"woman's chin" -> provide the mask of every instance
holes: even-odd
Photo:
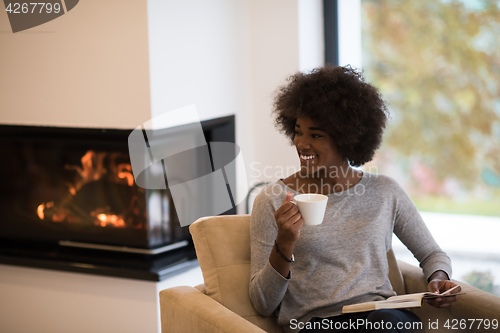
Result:
[[[300,174],[303,175],[308,175],[310,171],[309,172],[309,168],[308,166],[301,163],[300,168]]]
[[[300,172],[302,176],[310,176],[315,174],[318,173],[319,169],[317,166],[309,165],[301,165],[301,167]]]

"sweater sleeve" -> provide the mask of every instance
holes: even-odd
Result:
[[[262,315],[267,316],[273,313],[279,306],[285,294],[291,274],[288,279],[284,277],[273,268],[269,261],[269,257],[273,247],[277,234],[277,227],[274,218],[274,214],[275,210],[270,197],[262,191],[256,198],[253,207],[250,223],[251,247],[251,274],[249,288],[249,292],[250,298],[256,310]]]
[[[394,232],[401,241],[413,254],[415,258],[419,261],[420,265],[424,272],[425,277],[427,281],[434,272],[441,270],[447,274],[449,279],[451,279],[452,270],[451,265],[451,260],[444,251],[442,251],[425,224],[417,208],[409,196],[400,185],[396,183],[395,193],[396,195],[396,211],[394,228]]]

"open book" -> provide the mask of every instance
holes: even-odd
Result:
[[[342,313],[352,313],[370,311],[381,309],[393,309],[404,308],[421,307],[422,303],[422,299],[427,298],[432,298],[454,296],[461,294],[451,294],[451,291],[457,288],[459,286],[456,286],[440,294],[428,292],[409,294],[393,296],[383,301],[377,301],[361,303],[350,305],[343,306]]]

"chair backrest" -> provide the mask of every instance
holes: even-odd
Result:
[[[267,317],[260,315],[254,308],[249,297],[250,267],[250,231],[249,227],[250,215],[228,215],[214,217],[202,218],[190,225],[189,229],[193,239],[199,263],[203,274],[206,294],[214,299],[232,311],[258,326],[267,332],[283,333],[282,328],[277,323],[274,315]]]
[[[260,315],[254,308],[249,297],[250,263],[250,215],[225,215],[227,216],[208,217],[199,219],[189,227],[194,243],[199,263],[203,274],[206,294],[214,299],[232,311],[260,327],[267,332],[283,332],[281,327],[277,323],[274,316],[265,317]],[[390,270],[389,277],[394,288],[398,294],[404,293],[404,283],[394,256],[390,250],[388,257]]]

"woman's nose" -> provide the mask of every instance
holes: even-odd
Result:
[[[302,137],[303,138],[298,139],[296,143],[297,147],[302,150],[305,150],[310,148],[310,144],[309,140],[306,139]]]

